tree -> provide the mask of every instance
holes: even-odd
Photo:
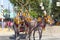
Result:
[[[38,14],[34,11],[30,11],[30,15],[34,18],[37,18],[38,16]]]
[[[60,2],[57,0],[53,0],[53,6],[52,11],[52,15],[54,15],[54,17],[52,18],[59,20],[60,20],[60,6],[56,6],[56,2]]]
[[[23,11],[27,9],[28,11],[31,10],[35,11],[38,15],[41,14],[39,15],[43,15],[42,11],[40,7],[40,4],[41,0],[10,0],[11,3],[15,6],[16,6],[21,9],[22,7]]]
[[[10,1],[15,6],[19,8],[23,9],[22,11],[24,11],[24,8],[26,8],[26,6],[28,6],[29,3],[29,0],[10,0]],[[27,7],[28,8],[28,7]]]
[[[3,12],[4,12],[4,16],[7,18],[9,18],[9,13],[11,12],[7,9],[4,9]]]
[[[3,12],[5,13],[9,13],[11,12],[7,9],[4,9]]]
[[[14,5],[14,7],[17,7],[17,10],[14,9],[16,11],[20,11],[21,8],[23,12],[27,9],[30,13],[33,12],[32,15],[35,13],[38,15],[42,16],[44,14],[43,11],[41,10],[40,3],[41,3],[41,0],[10,0],[10,1]],[[56,3],[55,2],[56,2],[56,0],[42,0],[42,1],[44,4],[43,3],[44,6],[46,11],[46,10],[48,15],[54,15],[54,18],[57,18],[57,17],[59,18],[59,16],[58,15],[60,15],[60,14],[59,14],[60,12],[57,11],[60,9],[56,7]],[[50,3],[52,1],[52,3]],[[58,9],[56,10],[56,8]],[[31,9],[32,11],[30,11]],[[58,12],[58,13],[57,12]]]

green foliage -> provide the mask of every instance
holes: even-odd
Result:
[[[40,2],[39,1],[41,0],[34,0],[30,2],[31,8],[38,13],[41,13]]]
[[[38,15],[43,16],[43,11],[41,10],[41,7],[39,6],[40,5],[41,0],[10,0],[11,3],[14,5],[14,7],[17,6],[17,10],[15,9],[14,10],[17,11],[17,12],[20,11],[21,8],[23,9],[22,11],[24,11],[26,9],[30,10],[30,9],[34,11],[30,11],[30,14],[34,17],[36,16],[37,17]],[[55,19],[56,18],[60,19],[60,7],[56,7],[56,2],[55,2],[56,0],[54,0],[54,2],[52,3],[52,5],[49,7],[50,4],[49,4],[50,0],[42,0],[43,3],[44,3],[45,10],[47,11],[47,14],[49,14],[50,13],[50,9],[52,12],[51,15],[54,15],[54,17],[53,17]],[[31,5],[29,6],[29,5]],[[31,8],[29,9],[29,8]]]
[[[4,9],[3,12],[5,13],[9,13],[11,12],[7,9]]]
[[[32,15],[35,15],[34,17],[40,14],[40,15],[43,15],[41,8],[40,8],[40,2],[41,2],[41,0],[10,0],[11,3],[15,6],[20,7],[16,9],[19,9],[22,8],[24,10],[27,9],[29,10],[32,9],[33,11],[30,11],[30,12]],[[31,8],[29,9],[29,8]],[[30,6],[30,7],[29,6]],[[17,11],[17,10],[16,10]],[[35,14],[34,14],[35,13]],[[37,15],[36,15],[37,14]]]
[[[34,18],[37,18],[38,16],[38,14],[34,11],[30,11],[30,15]]]
[[[59,0],[54,0],[53,3],[52,14],[55,16],[52,18],[59,20],[60,20],[60,5],[59,7],[55,5],[57,4],[55,3]]]

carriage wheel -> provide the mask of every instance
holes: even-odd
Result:
[[[37,37],[39,37],[38,40],[41,40],[42,36],[42,28],[40,27],[39,26],[37,30],[39,31],[37,32],[39,36]],[[33,35],[33,40],[36,40],[36,34],[35,36],[36,30],[34,30]]]

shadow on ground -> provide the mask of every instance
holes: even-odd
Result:
[[[26,34],[20,34],[18,35],[19,39],[26,39]],[[15,35],[11,36],[10,35],[9,39],[14,40],[15,39]]]

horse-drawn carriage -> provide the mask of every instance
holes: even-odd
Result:
[[[24,21],[31,21],[27,18],[25,18],[25,15],[21,16],[20,17],[20,13],[18,13],[16,17],[14,19],[14,25],[15,35],[16,39],[18,35],[21,34],[27,34],[28,31],[27,30],[28,25],[24,23],[26,22]]]
[[[29,17],[26,17],[22,16],[22,20],[19,16],[21,14],[18,14],[14,19],[14,25],[15,35],[16,39],[19,34],[19,33],[23,32],[21,33],[27,34],[26,36],[26,38],[28,34],[29,35],[29,37],[28,35],[29,40],[31,40],[30,36],[31,37],[31,33],[33,32],[33,40],[35,40],[35,32],[36,30],[34,29],[37,29],[39,34],[39,40],[41,40],[42,34],[42,28],[40,24],[38,24],[37,20],[35,20]],[[41,23],[42,19],[40,19],[38,18],[38,22],[40,20]],[[44,25],[43,23],[42,26]],[[45,21],[43,21],[43,22],[44,22]]]
[[[39,34],[39,40],[41,40],[41,37],[42,37],[42,30],[43,30],[43,28],[45,28],[47,22],[53,24],[51,22],[52,19],[50,17],[47,16],[47,17],[44,17],[42,18],[42,17],[39,17],[37,20],[35,20],[30,17],[27,17],[26,14],[24,13],[24,15],[20,16],[20,13],[17,14],[17,16],[14,18],[14,30],[15,30],[15,36],[17,38],[17,37],[21,32],[23,33],[26,34],[26,37],[27,37],[27,35],[30,35],[28,36],[29,40],[31,40],[30,36],[31,37],[31,34],[33,32],[33,40],[35,40],[35,33],[37,29]],[[50,19],[50,20],[49,19]],[[48,20],[49,20],[49,21]]]

